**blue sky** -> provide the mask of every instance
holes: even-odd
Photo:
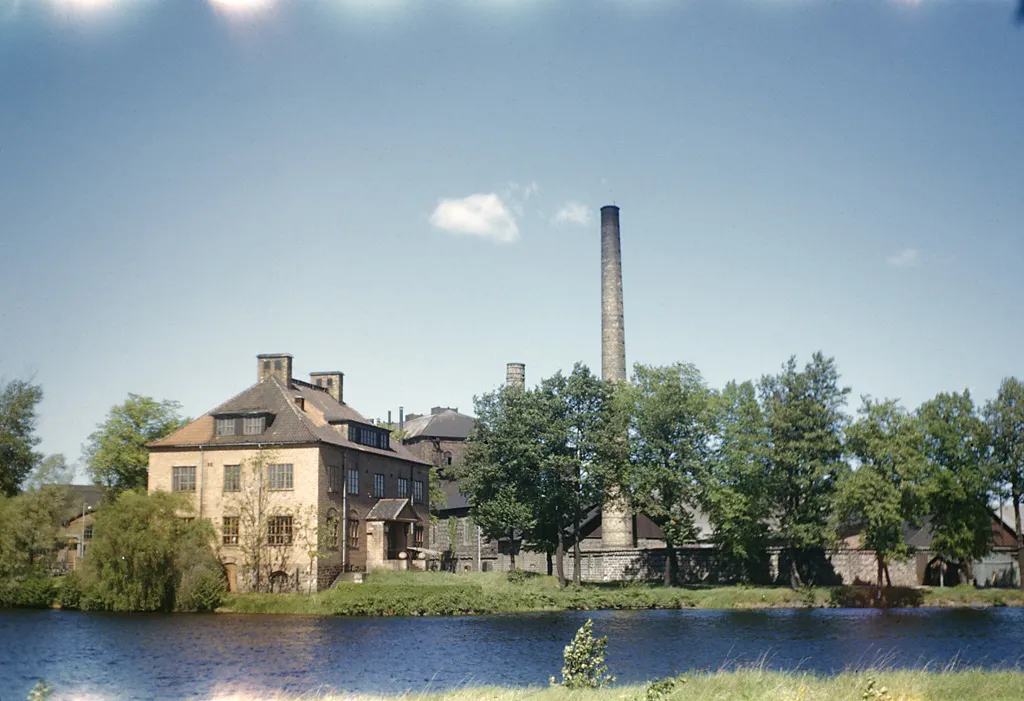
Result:
[[[649,363],[694,362],[714,386],[775,371],[791,353],[803,361],[818,348],[835,357],[852,394],[897,397],[912,407],[940,391],[970,389],[981,399],[992,396],[1002,376],[1024,374],[1024,192],[1024,31],[1014,26],[1011,0],[845,0],[435,0],[430,3],[394,0],[0,0],[0,378],[30,377],[43,384],[42,449],[76,458],[91,429],[130,392],[177,400],[195,417],[253,382],[258,352],[291,352],[300,378],[310,371],[342,369],[349,403],[371,418],[443,404],[470,410],[473,397],[502,383],[506,361],[525,361],[530,384],[578,360],[600,369],[599,206],[615,201],[621,208],[627,361]]]

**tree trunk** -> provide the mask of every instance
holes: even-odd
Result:
[[[574,525],[575,529],[573,547],[574,560],[573,567],[573,584],[579,586],[581,583],[581,549],[580,544],[581,536],[580,532],[581,524],[581,520],[578,508],[575,513]]]
[[[789,549],[790,555],[790,583],[793,590],[799,589],[802,585],[802,581],[799,572],[796,559],[796,550],[792,545]]]
[[[549,549],[546,553],[547,575],[552,577],[553,573],[553,554]]]
[[[1018,572],[1019,584],[1022,591],[1024,591],[1024,534],[1022,534],[1022,526],[1020,506],[1021,494],[1015,494],[1013,497],[1017,546]]]
[[[884,565],[884,570],[886,582],[887,586],[891,589],[892,585],[889,569],[887,561]]]
[[[667,588],[674,585],[676,580],[678,569],[678,560],[676,551],[673,543],[666,543],[666,562],[664,584]]]
[[[567,587],[567,581],[565,576],[564,561],[564,538],[560,527],[557,540],[556,555],[556,570],[560,589]]]
[[[883,572],[884,566],[882,557],[876,554],[877,575],[876,584],[876,600],[881,599],[881,592],[883,580]]]
[[[515,559],[515,551],[514,530],[510,529],[509,534],[509,546],[510,564],[510,568],[511,572],[515,572],[516,568]]]

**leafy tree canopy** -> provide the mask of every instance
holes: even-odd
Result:
[[[173,401],[157,401],[151,398],[129,393],[127,400],[122,404],[112,407],[106,419],[90,436],[83,452],[88,471],[94,483],[103,485],[115,491],[147,487],[148,459],[147,443],[166,436],[186,424],[189,420],[179,417],[180,403]]]
[[[43,397],[42,387],[19,379],[0,384],[0,493],[10,497],[16,494],[25,480],[42,459],[42,455],[32,450],[41,440],[36,434],[37,408]]]

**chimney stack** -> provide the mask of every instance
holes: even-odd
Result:
[[[399,410],[399,432],[404,431],[404,419],[405,421],[404,412],[404,407],[400,405]]]
[[[310,373],[310,383],[316,386],[325,389],[338,403],[343,403],[343,383],[344,373],[337,371],[325,371]]]
[[[258,364],[258,383],[270,376],[275,376],[287,387],[291,387],[293,356],[286,353],[278,353],[276,354],[261,354],[257,356]]]
[[[511,387],[516,387],[521,390],[525,389],[525,363],[507,363],[506,372],[506,386]]]
[[[601,207],[602,369],[603,380],[618,382],[627,381],[624,333],[624,321],[619,210],[616,205]],[[620,494],[610,493],[602,508],[602,546],[607,549],[626,549],[634,546],[633,522],[625,501]]]

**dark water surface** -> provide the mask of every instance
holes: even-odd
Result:
[[[770,668],[831,673],[863,666],[939,667],[954,663],[971,666],[1017,667],[1024,658],[1024,609],[951,610],[933,609],[887,611],[828,609],[823,610],[574,612],[455,618],[323,618],[276,615],[120,615],[51,611],[0,612],[0,701],[23,699],[39,677],[47,679],[60,697],[159,699],[206,698],[245,692],[333,690],[364,692],[438,690],[466,684],[524,685],[546,683],[550,675],[559,673],[563,648],[588,617],[594,618],[596,634],[609,636],[607,664],[621,682],[638,682],[683,671],[765,662]]]

